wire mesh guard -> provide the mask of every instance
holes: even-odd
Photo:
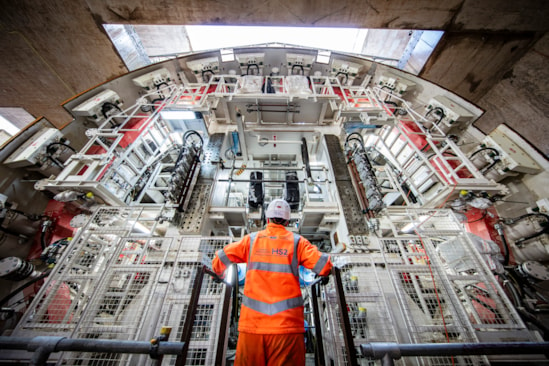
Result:
[[[53,335],[77,338],[88,338],[126,340],[147,340],[159,334],[161,326],[173,327],[169,341],[179,341],[197,273],[215,250],[229,243],[229,238],[174,237],[154,236],[165,234],[160,224],[152,222],[162,214],[162,207],[136,208],[129,207],[119,208],[100,208],[91,218],[88,224],[78,232],[72,244],[54,270],[14,332],[15,336]],[[186,364],[191,365],[212,365],[218,339],[223,287],[206,276],[203,281]],[[139,355],[104,353],[66,352],[58,356],[58,364],[69,365],[144,365],[153,362],[148,355]],[[163,359],[170,364],[175,364],[175,357],[167,356]],[[143,230],[148,230],[149,236],[144,235]],[[136,227],[141,235],[137,236]]]
[[[370,253],[346,253],[340,254],[347,262],[341,269],[341,277],[351,331],[355,347],[368,342],[435,343],[479,342],[485,332],[490,332],[490,339],[506,341],[515,334],[519,337],[526,328],[499,285],[487,264],[486,255],[462,229],[451,213],[446,210],[407,209],[388,213],[394,235],[380,238],[370,237]],[[321,308],[321,316],[327,359],[337,365],[348,364],[339,307],[335,288],[332,281],[324,290]],[[485,356],[457,356],[453,357],[410,357],[399,359],[396,363],[411,365],[482,365],[490,363]],[[358,363],[362,365],[372,364],[373,360],[358,357]],[[407,226],[416,227],[406,231]]]

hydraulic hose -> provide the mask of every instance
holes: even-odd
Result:
[[[363,151],[365,149],[362,135],[358,132],[351,132],[346,138],[345,145],[346,147],[351,140],[355,140],[358,141]]]
[[[257,75],[261,74],[260,73],[259,65],[255,63],[251,63],[253,64],[248,64],[247,67],[246,75],[253,75],[255,74],[250,74],[250,67],[254,66],[257,70]]]
[[[51,156],[52,155],[46,154],[47,158],[60,168],[63,169],[65,168],[63,164],[62,164]]]
[[[101,111],[105,119],[108,119],[107,112],[113,109],[117,109],[121,114],[122,112],[122,111],[116,104],[109,102],[104,102],[101,107]]]
[[[335,75],[336,79],[339,75],[341,75],[345,76],[345,79],[344,84],[347,84],[348,80],[348,74],[343,72],[339,72]]]
[[[49,270],[44,271],[41,275],[33,279],[17,288],[9,294],[0,300],[0,307],[4,306],[10,299],[26,288],[42,279],[46,277],[50,274],[51,270],[52,269],[47,269]]]
[[[502,240],[503,247],[504,253],[504,265],[508,265],[509,263],[510,256],[509,251],[509,246],[504,234],[502,225],[498,222],[494,227],[498,233]]]
[[[539,213],[535,212],[537,213],[528,213],[515,218],[509,219],[504,220],[503,223],[508,224],[506,225],[512,224],[516,222],[524,219],[530,217],[535,216],[539,216],[544,217],[547,221],[549,224],[549,215],[543,213]]]
[[[521,238],[515,241],[515,244],[519,244],[523,242],[537,237],[549,232],[549,227],[545,227],[545,228],[537,233],[531,235],[526,237]]]
[[[476,151],[472,154],[471,154],[470,158],[471,158],[480,152],[487,150],[493,151],[496,156],[499,156],[500,154],[501,153],[497,150],[493,148],[489,147],[485,147]]]
[[[296,64],[292,66],[291,73],[293,75],[304,75],[304,69],[302,65],[301,65]],[[301,74],[294,74],[294,69],[297,68],[301,70]]]
[[[486,167],[481,169],[482,173],[486,173],[487,172],[491,169],[500,161],[499,158],[494,158],[493,162],[489,165]]]
[[[549,215],[542,213],[529,213],[512,219],[504,220],[503,223],[508,225],[513,224],[526,218],[531,217],[542,217],[546,220],[548,225],[543,228],[543,229],[536,233],[519,239],[514,242],[517,244],[519,244],[523,242],[537,237],[549,232]]]
[[[201,74],[204,82],[209,82],[209,80],[216,74],[212,71],[214,70],[202,70]],[[208,78],[207,80],[206,78],[206,74],[209,74],[207,73],[211,74]]]
[[[157,102],[161,102],[165,100],[165,98],[161,97],[163,98],[156,98],[151,101],[151,107],[153,111],[156,111],[155,104]]]
[[[76,150],[74,148],[67,144],[62,142],[52,142],[54,143],[50,143],[46,148],[46,151],[49,153],[51,153],[50,150],[51,147],[56,145],[60,145],[65,147],[69,149],[75,153],[76,153]]]
[[[167,82],[162,82],[157,84],[156,83],[156,88],[158,92],[160,90],[160,86],[162,85],[166,85],[168,88],[169,86]]]
[[[46,230],[43,230],[40,237],[40,241],[42,250],[43,250],[47,247],[46,238]]]
[[[429,116],[432,112],[437,111],[441,112],[440,113],[440,116],[438,120],[435,123],[437,126],[442,120],[445,116],[444,110],[440,107],[436,107],[431,109],[425,114],[425,118]]]

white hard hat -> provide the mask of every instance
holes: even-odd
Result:
[[[272,218],[280,218],[286,220],[290,220],[290,214],[291,210],[289,204],[285,200],[281,199],[274,199],[268,206],[265,214],[267,219]]]

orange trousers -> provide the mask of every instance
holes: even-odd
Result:
[[[305,366],[305,346],[303,333],[295,334],[257,334],[245,333],[239,332],[235,362],[234,366]]]

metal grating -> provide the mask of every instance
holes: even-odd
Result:
[[[329,156],[334,173],[337,188],[349,232],[352,235],[357,235],[368,231],[365,218],[357,198],[356,192],[351,180],[345,157],[339,141],[338,137],[334,135],[324,135],[325,141],[328,148]]]
[[[198,182],[192,191],[188,206],[183,214],[182,214],[179,225],[185,234],[190,235],[199,235],[202,225],[205,220],[207,215],[206,210],[207,209],[212,185],[211,183],[204,183]]]
[[[390,312],[390,304],[387,295],[387,286],[392,286],[385,273],[385,269],[374,261],[375,256],[361,254],[359,255],[343,255],[349,262],[341,268],[341,276],[347,304],[347,311],[349,317],[352,336],[356,347],[363,343],[372,342],[397,342],[396,326]],[[332,360],[335,365],[347,365],[347,358],[344,343],[342,326],[339,306],[337,300],[333,280],[324,288],[323,301],[320,306],[321,310],[322,331],[325,338],[324,345],[329,364]],[[359,358],[360,364],[375,364],[373,359]],[[400,365],[400,360],[395,363]]]
[[[362,245],[354,235],[350,252],[334,255],[344,258],[346,263],[340,270],[352,335],[356,346],[362,343],[373,342],[421,343],[476,342],[481,338],[508,340],[513,333],[518,335],[517,341],[521,341],[525,327],[488,267],[485,255],[480,254],[470,236],[466,234],[450,210],[399,208],[386,210],[381,220],[392,228],[385,237],[361,236]],[[322,329],[326,339],[324,343],[328,360],[335,365],[345,365],[347,361],[339,310],[333,285],[329,284],[324,289],[321,311]],[[400,359],[396,363],[416,365],[489,365],[488,358],[484,356],[461,356],[457,357],[412,357]],[[373,364],[371,359],[358,358],[359,364]],[[483,332],[490,332],[489,336],[483,337]]]
[[[203,148],[202,163],[200,169],[200,175],[201,179],[213,179],[217,170],[217,166],[222,160],[220,153],[221,148],[224,140],[225,134],[221,133],[217,133],[210,136],[207,144]]]
[[[436,244],[437,257],[447,269],[449,274],[448,279],[452,287],[457,294],[468,317],[474,328],[478,331],[509,330],[524,330],[524,325],[519,315],[492,274],[487,264],[488,259],[486,255],[480,255],[470,235],[463,234],[455,238]]]
[[[162,216],[163,208],[157,207],[141,210],[130,207],[116,208],[99,208],[87,224],[80,230],[54,270],[14,332],[14,336],[54,335],[67,337],[130,340],[147,340],[158,334],[162,326],[173,327],[170,340],[179,340],[181,334],[197,271],[210,261],[207,256],[230,242],[230,238],[204,237],[194,236],[173,237],[153,236],[167,231],[159,230],[161,225],[152,224],[153,219]],[[213,365],[218,340],[224,285],[216,283],[206,276],[201,287],[201,295],[186,365]],[[101,353],[66,352],[52,355],[61,365],[144,365],[152,362],[148,356],[140,355]],[[167,363],[175,363],[175,358],[165,357]],[[142,231],[147,231],[152,235],[144,236]],[[137,237],[136,227],[142,235]],[[136,223],[143,224],[144,229]]]

